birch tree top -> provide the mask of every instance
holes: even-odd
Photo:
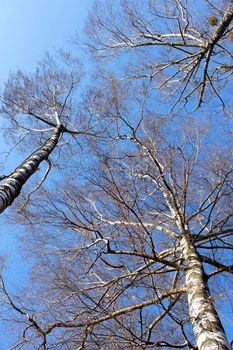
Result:
[[[208,1],[204,0],[192,5],[187,1],[155,1],[127,1],[103,2],[97,5],[89,24],[90,48],[97,57],[111,58],[116,55],[132,51],[126,77],[130,79],[142,79],[153,80],[157,89],[167,88],[168,96],[176,95],[171,110],[180,108],[192,100],[192,107],[196,109],[201,106],[203,102],[208,100],[211,95],[218,99],[220,104],[224,107],[225,88],[232,79],[232,24],[233,10],[231,1]],[[120,78],[125,76],[120,72]]]

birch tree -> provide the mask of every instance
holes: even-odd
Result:
[[[47,161],[49,165],[48,172],[51,168],[51,163],[49,157],[56,147],[63,134],[68,133],[70,135],[81,132],[71,127],[69,130],[68,125],[72,125],[72,121],[69,115],[71,108],[71,98],[80,81],[81,73],[80,64],[76,59],[72,59],[71,55],[61,51],[56,58],[47,54],[42,62],[39,63],[36,72],[30,75],[19,71],[11,76],[5,84],[5,88],[1,99],[2,103],[1,108],[2,116],[7,120],[6,129],[11,139],[28,151],[28,145],[35,143],[40,147],[28,157],[10,174],[1,176],[0,195],[0,214],[9,206],[10,206],[21,191],[22,187],[37,170],[39,166],[43,161]],[[41,140],[35,139],[38,134]]]
[[[232,292],[230,286],[232,279],[232,159],[230,123],[231,108],[229,95],[231,79],[232,2],[204,1],[197,5],[179,1],[127,1],[115,2],[105,1],[97,4],[89,21],[89,47],[99,63],[95,79],[82,97],[82,110],[78,115],[82,128],[77,128],[73,121],[77,116],[77,104],[71,101],[56,99],[56,106],[44,103],[36,96],[26,99],[26,105],[19,103],[27,94],[26,85],[6,98],[11,109],[5,110],[12,122],[18,123],[15,112],[20,116],[23,107],[36,124],[44,122],[58,134],[62,131],[72,138],[69,160],[60,156],[61,176],[46,182],[39,192],[33,193],[34,202],[31,198],[22,201],[17,220],[28,224],[27,246],[36,261],[28,291],[23,290],[23,297],[13,295],[2,277],[3,305],[11,322],[18,322],[18,338],[11,348],[60,349],[149,349],[159,348],[209,350],[230,349],[232,342],[230,335],[232,308]],[[43,94],[52,96],[47,84]],[[61,121],[63,131],[56,122],[58,115]],[[200,17],[200,9],[205,12]]]

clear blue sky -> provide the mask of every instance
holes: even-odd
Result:
[[[19,69],[26,71],[32,71],[36,65],[37,61],[41,59],[45,51],[53,52],[55,50],[68,45],[75,32],[81,34],[84,26],[88,11],[91,7],[93,0],[0,0],[0,43],[1,47],[0,64],[0,85],[1,87],[11,71],[15,71]],[[0,255],[7,256],[7,269],[6,274],[8,285],[11,289],[18,285],[23,285],[26,281],[26,266],[23,262],[23,254],[20,254],[19,246],[17,240],[20,235],[21,227],[16,227],[16,225],[6,224],[7,220],[7,211],[0,216]],[[0,349],[7,349],[9,345],[7,336],[3,336],[6,331],[0,323]],[[2,139],[0,139],[0,152],[7,148]],[[13,160],[17,163],[17,157]],[[4,169],[1,165],[1,171]]]
[[[93,0],[0,0],[0,43],[1,47],[0,64],[0,80],[1,82],[7,78],[10,70],[21,69],[29,70],[34,67],[36,62],[43,56],[43,52],[47,50],[49,51],[65,46],[76,30],[80,34],[84,25],[88,10],[91,6]]]

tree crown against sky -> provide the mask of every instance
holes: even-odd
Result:
[[[199,107],[213,95],[217,98],[220,105],[224,106],[225,89],[231,81],[232,71],[232,30],[231,26],[232,16],[232,4],[228,1],[202,1],[191,7],[188,1],[137,1],[118,1],[116,2],[103,2],[97,4],[89,23],[90,47],[96,56],[108,59],[125,52],[130,53],[126,78],[154,80],[157,90],[166,87],[169,96],[174,98],[170,108],[176,110],[185,105],[190,101],[193,108]],[[121,70],[118,75],[122,78],[124,74]]]
[[[230,123],[231,45],[233,6],[230,2],[203,1],[195,7],[184,1],[142,1],[105,1],[97,4],[89,20],[87,45],[97,59],[97,73],[89,81],[89,87],[82,87],[80,65],[72,55],[62,52],[55,58],[47,55],[34,74],[17,73],[8,79],[3,96],[2,111],[9,124],[9,136],[15,139],[14,128],[18,129],[23,150],[31,143],[47,150],[55,129],[56,143],[37,165],[36,170],[43,160],[48,162],[48,168],[33,189],[21,186],[25,190],[14,207],[14,219],[28,225],[25,237],[27,246],[36,261],[32,273],[31,282],[22,295],[13,296],[2,278],[3,307],[12,324],[17,321],[18,329],[14,348],[59,349],[107,349],[110,345],[115,349],[230,349],[230,317],[232,313],[230,284],[232,271],[232,158]],[[8,194],[14,180],[22,180],[22,170],[29,169],[39,154],[33,153],[1,184],[1,191]],[[27,180],[31,181],[30,171]]]

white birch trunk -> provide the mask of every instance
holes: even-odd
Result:
[[[14,200],[19,194],[23,186],[30,177],[34,174],[41,162],[47,159],[50,154],[56,146],[59,140],[62,133],[62,129],[59,125],[54,131],[52,135],[43,145],[24,161],[21,165],[16,168],[14,172],[9,175],[6,179],[0,186],[0,213],[2,213],[5,209],[11,205]]]
[[[190,317],[198,349],[201,350],[230,350],[230,346],[226,338],[226,336],[212,299],[210,295],[209,289],[206,281],[202,263],[193,245],[187,235],[184,235],[181,241],[181,246],[185,263],[185,275]]]

